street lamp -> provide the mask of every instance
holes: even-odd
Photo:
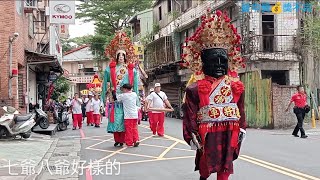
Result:
[[[11,81],[12,77],[12,45],[14,41],[18,38],[19,34],[20,33],[15,32],[12,37],[11,35],[9,38],[9,74],[8,87],[9,99],[12,99],[12,79]]]

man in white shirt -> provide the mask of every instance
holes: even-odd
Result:
[[[75,93],[74,99],[71,102],[71,106],[73,117],[73,130],[75,130],[78,126],[80,130],[82,127],[82,111],[81,107],[82,103],[83,103],[81,97],[80,99],[78,93]]]
[[[154,88],[150,88],[149,93],[150,93],[146,98],[146,104],[145,108],[146,108],[150,107],[148,106],[153,107],[152,101],[149,103],[150,96],[153,91],[154,93]],[[153,123],[152,118],[153,118],[152,115],[152,111],[148,110],[149,125],[151,131],[152,129],[152,121]]]
[[[87,122],[87,126],[91,126],[89,125],[93,126],[94,121],[93,116],[93,105],[92,101],[93,97],[93,93],[91,92],[89,92],[88,99],[86,103],[85,101],[86,105],[86,110]]]
[[[123,84],[122,89],[123,93],[118,95],[117,94],[117,99],[123,103],[124,118],[125,130],[125,142],[128,147],[138,147],[139,143],[138,126],[137,127],[138,119],[138,111],[139,107],[137,105],[139,101],[138,98],[137,94],[134,92],[132,92],[132,86],[129,84]]]
[[[100,104],[101,104],[100,100],[97,93],[96,95],[95,93],[95,96],[93,100],[92,98],[93,110],[93,115],[95,126],[95,127],[99,128],[100,126]]]
[[[156,83],[155,85],[154,92],[151,93],[148,97],[148,108],[165,109],[166,107],[172,109],[172,107],[166,95],[162,90],[161,92],[161,87],[160,83]],[[154,135],[158,134],[158,136],[164,136],[164,119],[165,119],[163,111],[152,111],[152,119],[151,124],[152,122],[151,128]]]

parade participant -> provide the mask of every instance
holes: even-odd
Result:
[[[82,103],[83,103],[81,97],[80,99],[78,93],[75,93],[74,99],[73,99],[71,103],[71,107],[73,119],[73,130],[77,130],[76,129],[78,126],[80,130],[82,127],[82,111],[81,107]]]
[[[95,94],[94,98],[92,99],[93,111],[93,119],[95,126],[95,127],[99,128],[100,126],[101,121],[100,116],[101,116],[100,114],[100,110],[101,102],[99,98],[98,94]]]
[[[155,85],[154,92],[151,93],[148,99],[148,108],[146,109],[155,108],[164,109],[167,107],[170,109],[172,109],[172,107],[169,101],[168,100],[167,96],[162,90],[161,92],[161,87],[160,83],[155,83]],[[152,111],[151,129],[154,135],[158,134],[158,136],[164,136],[164,122],[165,118],[164,116],[164,112],[158,111]]]
[[[244,110],[244,99],[243,95],[244,89],[244,85],[239,79],[237,72],[237,68],[244,65],[240,52],[240,38],[235,27],[230,24],[230,19],[219,10],[213,15],[209,9],[207,15],[203,15],[201,25],[196,31],[194,35],[186,40],[187,45],[183,47],[183,52],[182,57],[185,66],[189,67],[193,71],[197,81],[186,88],[186,98],[183,107],[184,114],[183,121],[183,132],[185,141],[190,145],[197,148],[196,161],[196,166],[195,170],[199,170],[200,174],[200,180],[204,180],[208,178],[211,173],[217,173],[217,180],[227,180],[233,172],[233,161],[238,157],[241,143],[245,135],[246,124]]]
[[[117,98],[119,102],[120,100],[123,104],[124,113],[125,133],[125,142],[128,147],[138,147],[139,143],[138,126],[138,111],[139,107],[138,105],[139,100],[137,94],[134,92],[132,92],[132,86],[129,84],[124,84],[122,87],[122,91],[123,93],[118,95]]]
[[[300,86],[298,86],[297,89],[298,92],[293,95],[289,104],[286,110],[285,111],[287,112],[293,102],[295,104],[294,111],[298,121],[296,126],[292,134],[294,136],[299,138],[298,133],[300,129],[301,137],[301,138],[305,138],[309,137],[305,134],[305,130],[303,128],[303,123],[306,113],[310,112],[310,108],[307,103],[307,95],[304,90],[304,87]]]
[[[108,119],[107,132],[114,134],[114,138],[115,142],[114,146],[123,145],[124,141],[125,134],[124,121],[123,106],[121,102],[116,101],[116,95],[122,94],[121,93],[120,87],[125,84],[129,84],[133,85],[133,90],[135,93],[139,93],[138,89],[139,77],[134,64],[136,60],[134,53],[134,49],[129,37],[123,32],[117,32],[114,38],[111,42],[106,49],[106,54],[111,60],[110,64],[106,69],[104,74],[102,91],[101,98],[105,105],[105,99],[106,91],[110,88],[111,92],[109,98],[109,108]]]
[[[93,114],[93,105],[92,101],[93,97],[93,94],[94,93],[90,92],[89,91],[88,100],[86,103],[86,110],[87,122],[87,126],[91,126],[89,125],[93,126],[94,121]]]
[[[86,104],[89,99],[86,95],[82,95],[82,98],[81,99],[83,103],[81,104],[82,116],[82,120],[83,122],[86,116]]]

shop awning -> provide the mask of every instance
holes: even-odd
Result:
[[[50,67],[50,71],[53,71],[59,73],[63,73],[63,69],[58,61],[57,57],[55,55],[51,55],[35,52],[33,51],[25,50],[26,58],[28,66],[29,65],[45,65]]]

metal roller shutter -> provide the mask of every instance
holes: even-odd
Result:
[[[177,104],[177,105],[179,104],[180,88],[178,84],[179,83],[171,83],[169,84],[162,84],[161,86],[161,90],[166,93],[167,97],[171,104]]]

